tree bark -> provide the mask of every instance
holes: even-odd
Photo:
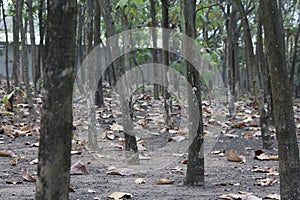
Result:
[[[38,90],[38,81],[41,77],[42,75],[41,71],[43,66],[44,66],[44,52],[44,36],[45,31],[44,14],[45,4],[44,0],[39,0],[38,10],[39,28],[39,30],[40,38],[38,51],[37,66],[38,64],[34,80],[37,81],[34,83],[35,87],[35,94],[37,94]]]
[[[37,76],[39,69],[37,64],[36,47],[35,39],[34,26],[33,12],[32,7],[32,0],[27,0],[28,13],[29,19],[30,38],[31,43],[32,61],[32,80],[34,84],[35,92],[37,91],[37,80],[36,80],[38,76]]]
[[[288,82],[287,63],[286,64],[285,48],[282,31],[282,24],[277,24],[280,22],[280,18],[277,1],[269,0],[259,0],[262,11],[262,21],[264,29],[266,53],[268,62],[271,79],[275,121],[276,135],[278,143],[279,168],[280,178],[280,185],[281,199],[285,200],[290,199],[299,199],[300,195],[300,171],[299,150],[297,142],[294,118],[293,103],[291,92],[291,88]]]
[[[97,47],[101,42],[101,21],[100,8],[98,4],[97,0],[94,0],[94,13],[95,11],[94,20],[94,46]],[[95,95],[95,104],[99,106],[97,107],[101,107],[104,106],[103,91],[103,87],[102,85],[103,79],[101,76],[98,82],[97,89]],[[97,61],[97,65],[98,67],[100,61],[98,58]]]
[[[187,69],[187,78],[189,86],[193,88],[193,92],[188,86],[188,106],[190,127],[189,128],[190,137],[190,141],[188,149],[188,161],[186,179],[186,184],[188,185],[199,186],[204,185],[204,156],[203,147],[204,137],[203,133],[202,112],[201,87],[201,80],[199,72],[189,62],[185,62]],[[195,39],[196,37],[195,20],[196,4],[196,0],[186,0],[184,2],[185,32],[188,37]],[[196,51],[196,49],[192,49],[193,45],[189,45],[187,42],[185,49],[186,52],[191,55]],[[199,110],[199,113],[195,112],[195,110]],[[197,114],[198,116],[194,116]]]
[[[19,22],[21,18],[19,10],[20,10],[20,1],[18,1],[14,3],[15,5],[15,14],[13,17],[13,42],[14,40],[13,49],[13,73],[12,78],[14,82],[14,84],[17,88],[19,86],[20,76],[20,69],[19,50]]]
[[[260,84],[258,67],[256,65],[256,59],[254,54],[253,45],[252,39],[250,31],[250,26],[248,20],[248,19],[244,10],[241,0],[235,0],[235,2],[241,14],[242,22],[244,33],[244,38],[247,51],[248,60],[254,89],[255,98],[258,104],[258,106],[260,117],[260,123],[262,134],[262,139],[263,147],[267,149],[271,148],[271,142],[269,130],[268,125],[267,113],[264,107],[264,91],[261,85]]]
[[[172,101],[170,92],[168,91],[169,87],[168,75],[168,68],[170,63],[169,58],[169,36],[167,31],[163,31],[162,35],[163,41],[163,48],[168,50],[166,50],[162,51],[162,64],[167,67],[164,68],[163,75],[163,84],[164,92],[163,90],[164,100],[164,111],[165,125],[168,129],[172,127],[171,110],[171,105]],[[162,0],[162,28],[169,29],[169,0]]]
[[[5,37],[5,65],[6,77],[7,93],[8,95],[10,92],[10,82],[9,71],[8,64],[9,60],[8,55],[8,33],[6,19],[6,14],[3,2],[2,0],[0,1],[0,5],[2,8],[2,17],[4,25]]]
[[[74,79],[75,61],[75,52],[77,9],[77,0],[48,0],[47,8],[48,12],[47,19],[47,29],[45,51],[44,82],[44,87],[45,91],[42,114],[39,152],[38,175],[36,193],[36,200],[48,200],[52,199],[63,200],[68,199],[70,176],[71,156],[72,124],[72,95]]]
[[[19,22],[21,38],[22,54],[22,65],[23,73],[22,71],[23,76],[23,80],[25,85],[25,89],[27,96],[28,105],[29,111],[29,116],[30,124],[35,121],[35,116],[36,116],[33,103],[31,90],[30,87],[29,75],[28,68],[28,57],[26,40],[27,40],[26,36],[27,28],[27,23],[28,23],[26,19],[24,19],[24,26],[23,23],[23,17]],[[24,0],[19,0],[20,2],[21,8],[23,8],[24,4]]]
[[[157,33],[156,29],[157,25],[156,16],[156,0],[150,0],[151,6],[150,10],[151,20],[152,32],[153,48],[152,53],[154,66],[154,70],[155,78],[159,77],[158,76],[158,71],[156,67],[155,67],[157,62],[158,64],[158,59],[157,42]],[[159,85],[156,83],[154,83],[154,90],[153,88],[154,95],[154,99],[158,100],[159,98]]]
[[[125,142],[125,148],[127,152],[132,152],[135,154],[138,152],[135,134],[133,132],[133,123],[131,119],[129,108],[129,104],[128,99],[126,99],[123,93],[124,86],[122,83],[118,83],[120,84],[117,84],[117,89],[120,95],[119,96],[121,106],[122,110],[122,116],[124,132]],[[104,19],[105,24],[106,28],[107,38],[114,36],[116,33],[111,13],[111,6],[109,0],[98,0],[98,5],[99,3],[101,13]],[[122,80],[120,80],[122,73],[121,67],[123,64],[120,59],[116,59],[113,63],[114,69],[115,67],[115,71],[117,82]],[[115,55],[120,55],[118,51],[120,51],[119,45],[118,45],[117,41],[112,41],[116,43],[114,44],[107,44],[109,48],[109,46],[113,46],[114,48],[114,52],[109,52],[113,55],[115,53],[117,54]],[[134,155],[133,154],[132,160],[129,160],[129,162],[135,162],[137,161]]]

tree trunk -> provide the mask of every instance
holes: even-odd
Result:
[[[8,95],[10,92],[10,81],[8,65],[9,60],[8,55],[8,33],[6,21],[6,15],[4,5],[2,0],[0,1],[0,5],[2,8],[2,17],[4,25],[5,37],[5,65],[6,77],[7,93]]]
[[[32,4],[32,0],[27,0],[28,13],[29,19],[30,38],[31,43],[32,61],[32,80],[34,84],[35,91],[36,93],[37,87],[37,74],[39,70],[37,63],[36,54],[35,36],[34,29],[34,22],[33,15]]]
[[[88,84],[89,88],[88,93],[88,104],[87,102],[89,114],[88,115],[88,144],[90,149],[94,150],[98,148],[97,134],[96,125],[96,121],[95,100],[95,91],[93,85],[94,81],[96,77],[94,72],[96,67],[94,63],[89,61],[90,57],[89,53],[93,50],[93,20],[94,4],[94,0],[87,0],[87,32],[86,36],[87,44],[87,51],[86,60],[88,60],[88,72],[87,70],[88,76]]]
[[[27,96],[28,105],[29,111],[29,116],[30,124],[35,121],[35,116],[36,116],[33,103],[31,91],[30,86],[29,76],[28,67],[28,59],[27,46],[26,42],[27,40],[26,36],[27,30],[27,21],[28,20],[24,19],[25,24],[23,26],[23,17],[19,22],[20,32],[21,36],[22,56],[23,80],[25,85],[25,89]],[[20,2],[21,8],[23,8],[24,4],[24,0],[19,0]]]
[[[268,119],[267,113],[264,107],[264,91],[260,84],[258,67],[257,69],[253,47],[252,38],[251,36],[249,22],[243,7],[241,0],[235,0],[235,2],[241,14],[242,22],[244,33],[244,38],[247,51],[247,55],[253,84],[254,90],[255,98],[258,104],[258,106],[260,117],[260,123],[262,135],[262,139],[263,147],[267,149],[271,148],[272,143],[271,142],[268,123]]]
[[[272,88],[276,134],[278,142],[279,169],[280,177],[280,186],[281,198],[282,200],[293,199],[299,199],[300,195],[300,171],[299,150],[297,142],[294,118],[293,103],[291,92],[291,88],[288,82],[288,77],[284,43],[282,32],[282,24],[277,24],[280,22],[280,18],[277,1],[269,0],[259,0],[262,11],[262,21],[264,29],[266,53],[269,66]]]
[[[168,68],[170,63],[169,58],[169,34],[167,31],[163,31],[162,35],[163,41],[163,48],[168,50],[166,50],[162,51],[162,64],[167,67],[165,67],[163,73],[163,83],[164,93],[163,91],[164,99],[164,111],[165,125],[168,129],[172,127],[171,110],[171,101],[172,101],[170,92],[168,91],[169,87],[168,74]],[[169,29],[169,0],[162,0],[162,28]]]
[[[21,18],[19,10],[20,10],[20,1],[18,1],[14,3],[15,5],[15,14],[13,17],[13,42],[14,40],[13,47],[13,73],[12,78],[14,82],[14,84],[17,88],[19,86],[20,76],[20,69],[19,50],[19,22]]]
[[[133,123],[130,116],[128,99],[126,99],[124,94],[123,93],[124,86],[121,82],[117,83],[117,89],[119,93],[120,102],[122,110],[122,116],[124,132],[125,142],[125,148],[127,152],[133,152],[133,159],[128,161],[130,162],[134,162],[135,163],[137,161],[135,155],[138,151],[137,146],[135,134],[133,132]],[[105,24],[106,28],[107,38],[114,36],[116,34],[113,20],[111,14],[111,6],[109,0],[98,0],[98,5],[99,3],[100,10],[104,19]],[[122,80],[121,79],[122,74],[121,70],[121,66],[123,65],[120,59],[116,59],[113,63],[114,68],[116,69],[115,71],[117,82]],[[115,44],[107,44],[108,46],[106,47],[115,47],[112,49],[115,51],[109,53],[113,54],[111,55],[117,54],[115,55],[120,55],[119,53],[120,49],[118,44],[116,40],[114,40]]]
[[[152,33],[153,47],[152,53],[154,66],[154,70],[155,78],[159,77],[158,72],[156,65],[157,62],[158,64],[158,59],[157,42],[157,33],[156,29],[157,25],[156,16],[156,0],[150,0],[151,6],[150,10],[151,18]],[[154,84],[154,91],[153,89],[154,95],[154,99],[158,100],[159,98],[159,84],[155,83]],[[158,81],[157,79],[156,81]]]
[[[294,43],[295,43],[292,59],[291,69],[290,76],[290,83],[292,86],[292,91],[294,94],[294,80],[295,70],[297,58],[298,46],[299,41],[300,29],[300,24],[299,22],[298,27],[295,37]]]
[[[100,9],[97,0],[94,0],[94,9],[95,13],[94,18],[94,45],[96,48],[99,44],[100,46],[101,40],[101,20]],[[101,76],[98,82],[97,89],[95,95],[95,104],[99,106],[97,107],[101,107],[104,106],[103,92],[103,88],[102,83],[103,79],[102,76]],[[99,66],[100,62],[100,61],[97,57],[97,66]]]
[[[37,181],[36,196],[36,200],[48,200],[52,199],[63,200],[68,199],[70,176],[71,156],[72,124],[72,95],[74,79],[76,29],[77,11],[76,0],[48,0],[47,8],[48,12],[47,21],[47,29],[45,51],[44,82],[45,93],[44,98],[41,125],[41,130],[39,152],[38,177]]]
[[[187,69],[187,78],[189,86],[194,90],[192,91],[188,88],[188,97],[189,117],[190,125],[189,130],[190,144],[188,148],[188,161],[186,179],[186,184],[188,185],[199,186],[204,185],[204,152],[203,144],[204,140],[202,118],[202,112],[201,87],[201,80],[199,72],[189,62],[185,62]],[[185,32],[188,37],[195,39],[196,37],[195,21],[196,1],[194,0],[186,0],[184,2]],[[196,45],[190,45],[187,43],[185,49],[188,55],[192,55],[196,50],[191,48]],[[199,113],[195,112],[195,110],[199,110]],[[196,96],[194,98],[193,92]]]
[[[43,66],[44,66],[44,60],[43,56],[44,48],[44,35],[45,31],[44,14],[45,5],[44,0],[39,0],[38,12],[39,24],[39,30],[40,38],[38,51],[37,68],[34,80],[37,81],[34,83],[35,87],[35,94],[37,94],[38,90],[38,81],[41,77],[42,75],[41,71]]]

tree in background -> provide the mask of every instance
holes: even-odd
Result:
[[[44,87],[45,91],[42,114],[41,127],[41,133],[39,151],[38,175],[36,193],[36,199],[40,200],[55,199],[68,199],[69,190],[71,157],[72,123],[72,97],[74,77],[75,59],[76,19],[77,5],[76,0],[48,0],[47,7],[48,14],[47,17],[47,29],[45,51],[44,80]]]

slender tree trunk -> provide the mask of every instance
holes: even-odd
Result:
[[[151,16],[151,26],[153,27],[152,32],[153,48],[152,52],[154,67],[154,73],[156,79],[158,76],[158,71],[156,65],[157,62],[158,64],[158,59],[157,42],[157,33],[156,29],[157,25],[156,16],[156,0],[150,0],[151,6],[150,10]],[[153,89],[154,95],[154,99],[158,100],[159,98],[159,85],[156,83],[154,83],[154,91]],[[157,79],[156,81],[158,81]]]
[[[5,50],[5,65],[6,77],[7,93],[8,95],[10,92],[10,79],[9,75],[8,60],[9,59],[8,56],[8,35],[6,19],[6,14],[5,9],[3,3],[3,1],[1,0],[0,3],[0,4],[2,8],[2,17],[4,25],[5,37],[5,43],[6,41]]]
[[[22,54],[22,63],[23,73],[22,71],[23,76],[23,80],[25,85],[25,89],[27,96],[28,105],[29,109],[29,114],[30,124],[35,121],[35,116],[36,116],[33,103],[31,90],[30,87],[29,75],[28,68],[28,59],[27,46],[26,42],[27,40],[26,36],[27,30],[27,22],[26,18],[23,25],[23,20],[22,18],[19,22],[21,38]],[[23,8],[24,4],[24,0],[19,0],[20,2],[21,8]]]
[[[47,8],[48,12],[47,19],[47,29],[45,51],[44,82],[44,87],[45,91],[43,106],[41,126],[41,133],[39,149],[38,180],[37,178],[36,200],[64,200],[68,199],[70,178],[71,155],[72,127],[72,96],[74,80],[76,38],[77,0],[48,0]]]
[[[249,23],[242,4],[241,0],[235,0],[235,2],[241,14],[244,33],[244,38],[247,51],[248,60],[251,73],[252,77],[253,86],[254,90],[255,98],[258,104],[258,106],[260,117],[260,123],[262,134],[262,139],[263,147],[268,149],[272,146],[268,125],[268,119],[267,113],[264,107],[264,91],[260,84],[258,67],[256,65],[255,57],[253,47],[252,38],[251,36]]]
[[[97,149],[98,147],[97,134],[96,125],[96,121],[95,100],[95,93],[93,85],[94,81],[96,77],[94,72],[96,67],[94,62],[92,62],[88,61],[88,84],[89,88],[88,93],[88,112],[89,110],[88,120],[89,124],[88,125],[88,140],[89,148],[93,150]],[[87,44],[87,51],[86,60],[90,60],[90,55],[88,54],[92,51],[93,47],[93,30],[94,4],[94,0],[87,0],[87,32],[86,36]]]
[[[189,131],[190,143],[188,149],[188,161],[186,179],[186,184],[188,185],[199,186],[204,185],[204,151],[203,145],[204,139],[202,117],[202,112],[201,87],[201,80],[199,72],[191,64],[186,62],[187,72],[187,78],[189,86],[194,89],[191,91],[188,87],[188,95],[189,117],[190,124]],[[195,19],[196,4],[196,0],[185,0],[184,3],[185,29],[187,36],[194,39],[196,38]],[[194,45],[190,45],[187,43],[185,48],[186,54],[192,55],[196,50],[192,49]],[[195,112],[195,110],[199,110],[199,113]]]
[[[293,102],[291,92],[291,88],[288,82],[287,63],[286,64],[285,47],[282,32],[283,32],[282,25],[277,23],[280,22],[280,18],[277,1],[271,0],[259,0],[262,11],[262,21],[264,29],[266,53],[270,72],[271,79],[273,100],[275,121],[276,135],[278,143],[279,168],[280,178],[280,186],[281,198],[282,200],[295,199],[299,199],[300,195],[300,169],[299,150],[297,142],[294,117]]]
[[[94,46],[97,47],[101,42],[101,21],[100,8],[98,4],[97,0],[94,0],[94,9],[95,13],[94,18]],[[95,104],[99,106],[97,107],[101,107],[104,106],[103,92],[103,88],[102,84],[103,80],[102,76],[101,76],[98,82],[97,89],[95,95]],[[97,57],[97,66],[95,67],[98,67],[100,63],[100,61]]]
[[[35,88],[35,93],[36,95],[39,89],[38,84],[39,84],[38,82],[42,75],[41,71],[43,66],[44,66],[44,60],[43,56],[44,46],[44,38],[45,28],[44,17],[44,13],[45,5],[44,0],[39,0],[38,12],[39,24],[39,30],[40,38],[38,51],[37,68],[34,80],[37,82],[34,82]]]
[[[292,59],[292,61],[290,75],[290,83],[292,86],[292,92],[294,92],[294,80],[295,70],[297,58],[298,46],[299,41],[300,29],[300,24],[299,22],[297,31],[296,33],[294,43],[295,43]]]
[[[170,63],[169,58],[169,35],[167,31],[163,31],[162,35],[163,39],[163,48],[167,50],[162,51],[162,64],[167,67],[165,67],[163,73],[163,83],[164,93],[163,91],[164,97],[164,108],[165,126],[169,128],[173,127],[172,126],[171,111],[171,101],[172,101],[170,92],[168,91],[169,87],[168,74],[168,68]],[[162,28],[169,29],[169,0],[162,0]]]
[[[117,89],[119,93],[120,102],[122,110],[122,116],[124,132],[125,142],[125,148],[127,152],[133,152],[134,154],[138,152],[135,134],[133,132],[133,123],[130,116],[129,106],[128,99],[126,99],[124,94],[123,93],[124,85],[121,83],[117,84]],[[106,28],[107,38],[114,36],[116,33],[113,20],[111,14],[111,6],[109,0],[98,0],[98,3],[100,7],[100,10],[104,19],[105,24]],[[120,80],[120,79],[122,75],[121,70],[121,66],[123,65],[120,59],[118,59],[113,62],[114,69],[115,67],[115,71],[117,82],[122,80]],[[113,52],[109,52],[113,55],[115,54],[118,55],[120,50],[119,46],[116,41],[113,41],[117,43],[113,44],[107,44],[108,46],[106,47],[110,47],[110,46],[114,47]],[[136,162],[135,156],[132,156],[133,160],[129,160],[131,161]]]
[[[14,43],[13,48],[13,71],[12,78],[14,82],[14,84],[17,88],[19,86],[20,76],[20,68],[19,49],[19,22],[21,18],[19,10],[20,10],[20,1],[18,1],[14,3],[15,7],[15,14],[13,17],[13,39]]]
[[[32,80],[34,84],[35,91],[36,93],[37,87],[37,79],[36,81],[37,76],[36,75],[39,70],[37,63],[36,48],[34,28],[33,12],[32,7],[32,0],[27,0],[28,13],[29,19],[30,38],[31,43],[32,61]]]

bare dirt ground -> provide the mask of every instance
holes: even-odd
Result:
[[[74,126],[78,129],[74,131],[72,165],[80,160],[88,173],[80,175],[71,175],[71,186],[70,199],[107,199],[114,192],[123,192],[132,194],[131,199],[162,199],[167,200],[184,199],[223,199],[227,199],[247,199],[264,199],[270,194],[279,194],[278,160],[276,161],[277,150],[274,136],[273,138],[273,150],[263,150],[261,143],[261,138],[255,104],[241,101],[236,119],[229,120],[226,116],[226,111],[225,107],[213,102],[205,101],[203,105],[204,122],[206,137],[204,150],[205,158],[205,187],[192,187],[184,185],[185,178],[188,141],[188,132],[186,128],[187,117],[185,103],[174,100],[174,107],[173,114],[175,129],[165,130],[163,124],[163,111],[161,103],[144,94],[135,96],[137,100],[134,114],[135,132],[139,142],[139,164],[126,163],[126,156],[124,150],[122,127],[117,125],[121,124],[117,100],[110,96],[105,97],[106,108],[97,109],[97,130],[99,141],[99,149],[90,152],[87,147],[87,110],[85,106],[75,104]],[[37,164],[39,128],[26,130],[26,118],[22,118],[21,109],[19,109],[19,116],[10,117],[1,113],[0,151],[8,153],[7,157],[0,156],[0,199],[34,199],[35,189],[35,182],[28,181],[28,176],[24,178],[23,171],[28,168],[30,176],[36,178]],[[229,162],[226,156],[233,149],[243,161],[239,162]],[[265,158],[254,159],[254,151],[261,149],[264,151]],[[159,179],[166,179],[171,180],[172,184],[156,184]],[[297,124],[299,119],[299,106],[295,105]],[[297,141],[300,141],[299,132]]]

